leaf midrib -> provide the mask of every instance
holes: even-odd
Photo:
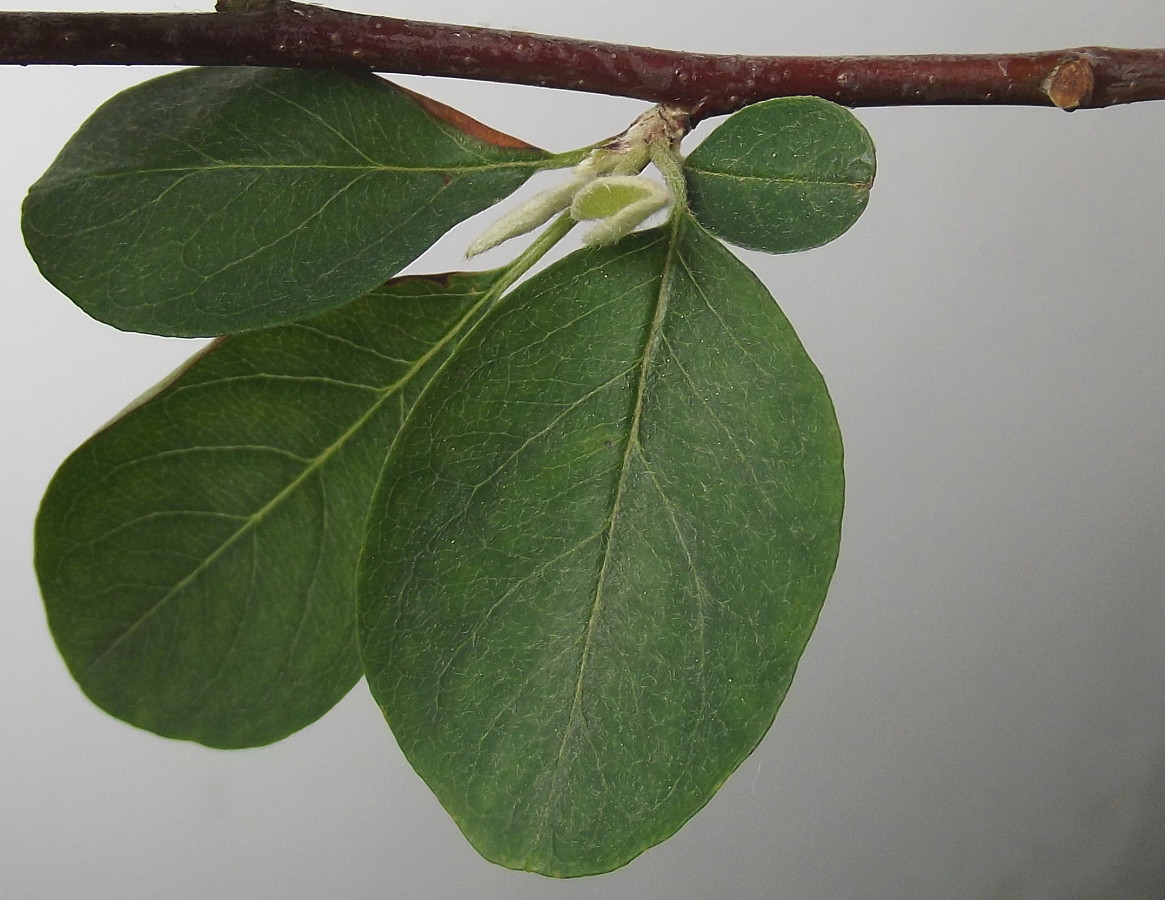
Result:
[[[313,474],[323,468],[364,426],[392,397],[400,393],[423,368],[451,341],[459,334],[491,297],[493,291],[486,291],[481,299],[476,303],[396,381],[380,390],[380,395],[356,421],[332,443],[306,465],[302,472],[265,504],[244,520],[242,524],[199,564],[161,597],[107,647],[86,665],[86,672],[95,669],[120,646],[215,562],[220,557],[246,535],[258,527],[267,515],[276,508]]]
[[[225,163],[214,165],[160,167],[147,169],[130,169],[79,174],[68,174],[53,178],[42,179],[38,187],[45,188],[97,180],[155,175],[184,175],[225,171],[326,171],[370,173],[446,174],[450,172],[465,173],[476,173],[512,169],[538,169],[545,166],[545,159],[519,160],[485,164],[437,166],[417,166],[382,164],[255,163]]]
[[[643,450],[639,440],[647,382],[654,357],[661,340],[669,303],[671,275],[679,238],[681,215],[676,214],[668,225],[668,246],[661,273],[652,321],[644,345],[644,351],[640,363],[632,414],[611,510],[603,537],[603,555],[591,603],[591,607],[583,637],[571,706],[554,763],[554,773],[534,844],[540,844],[550,817],[561,779],[562,765],[567,746],[575,729],[596,627],[603,607],[603,595],[612,555],[612,546],[632,461]]]
[[[873,183],[873,179],[855,181],[823,180],[788,176],[748,175],[721,171],[685,164],[685,168],[690,172],[709,177],[729,178],[740,181],[761,181],[767,183],[802,185],[848,187],[858,189],[869,189]]]

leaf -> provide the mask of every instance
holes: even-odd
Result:
[[[741,247],[776,253],[796,252],[824,244],[843,234],[864,211],[875,174],[875,147],[862,125],[847,109],[814,96],[767,100],[747,107],[726,119],[685,161],[690,207],[699,222],[714,234]]]
[[[400,279],[345,307],[308,322],[222,339],[151,397],[89,440],[62,465],[47,491],[36,526],[36,563],[52,633],[74,677],[97,704],[121,719],[160,734],[220,747],[250,746],[276,741],[320,717],[348,691],[361,674],[355,638],[354,577],[369,500],[400,421],[457,336],[479,312],[494,275]]]
[[[25,241],[44,276],[93,317],[122,329],[169,335],[214,335],[286,323],[335,307],[368,292],[409,263],[453,225],[498,201],[522,183],[547,156],[437,103],[401,90],[377,77],[289,69],[211,68],[186,70],[149,81],[112,98],[85,123],[29,193],[23,209]]]
[[[503,865],[559,876],[593,874],[616,868],[671,834],[704,805],[768,730],[818,615],[838,551],[843,482],[839,433],[825,385],[766,289],[741,263],[685,216],[672,226],[631,236],[614,246],[578,252],[517,288],[467,337],[403,429],[370,511],[368,539],[358,581],[359,631],[367,681],[408,758],[482,855]]]

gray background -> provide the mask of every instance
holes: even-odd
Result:
[[[0,142],[0,255],[5,323],[0,333],[4,593],[0,602],[0,893],[7,898],[872,898],[1154,898],[1165,896],[1165,493],[1162,458],[1165,441],[1165,185],[1162,178],[1165,103],[1068,115],[1046,109],[891,109],[860,112],[879,149],[880,172],[867,215],[839,242],[812,252],[781,258],[742,254],[772,289],[831,385],[847,445],[848,504],[840,565],[819,626],[773,731],[712,802],[675,837],[612,876],[559,883],[481,861],[400,755],[363,685],[318,724],[270,749],[225,753],[156,738],[106,717],[76,690],[47,633],[30,564],[32,516],[53,469],[75,445],[191,352],[198,343],[121,334],[88,319],[40,279],[22,247],[17,218],[22,194],[97,102],[154,71],[145,69],[0,69],[6,130]],[[479,3],[397,0],[349,8],[630,42],[728,52],[833,53],[1029,50],[1081,45],[1163,46],[1165,7],[1159,0],[1102,4],[1091,0],[881,0],[693,0],[685,6],[653,0],[495,0]],[[643,104],[545,91],[430,80],[422,89],[537,144],[564,150],[621,130]],[[422,262],[429,271],[453,266],[481,220],[461,228]],[[120,9],[196,8],[125,0]]]

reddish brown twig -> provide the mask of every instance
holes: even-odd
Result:
[[[697,117],[727,113],[758,100],[779,96],[816,95],[850,106],[953,104],[1004,104],[1090,108],[1165,98],[1165,49],[1130,50],[1095,47],[1021,54],[897,56],[893,57],[765,57],[698,54],[362,15],[282,0],[227,0],[228,10],[210,13],[139,14],[0,12],[0,64],[135,64],[292,66],[449,76],[618,95],[687,106]]]

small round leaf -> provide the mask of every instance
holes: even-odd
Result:
[[[741,247],[776,253],[794,252],[822,245],[845,233],[865,209],[875,174],[875,149],[868,133],[849,110],[818,97],[791,97],[760,102],[737,112],[715,130],[685,161],[690,206],[697,219],[712,233]]]

